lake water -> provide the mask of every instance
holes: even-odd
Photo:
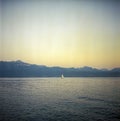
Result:
[[[63,78],[65,79],[57,78],[0,78],[0,121],[120,121],[120,115],[119,117],[120,111],[120,78],[115,77],[117,78]]]

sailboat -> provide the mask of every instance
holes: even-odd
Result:
[[[63,73],[61,76],[61,79],[65,78],[64,77]]]

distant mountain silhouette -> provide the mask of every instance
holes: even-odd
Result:
[[[120,77],[120,68],[115,68],[111,70],[103,69],[98,69],[90,67],[84,66],[86,67],[76,68],[71,68],[55,67],[48,67],[44,65],[39,65],[26,63],[19,60],[17,61],[0,61],[0,77],[60,77],[63,73],[65,77]]]

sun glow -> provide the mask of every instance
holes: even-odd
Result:
[[[40,1],[35,1],[37,2],[29,1],[20,2],[16,1],[5,1],[1,2],[2,7],[0,23],[2,23],[1,29],[0,48],[0,59],[3,60],[18,60],[18,59],[32,63],[48,65],[49,66],[79,67],[80,66],[92,66],[100,68],[105,67],[109,68],[116,67],[120,66],[120,46],[119,48],[120,42],[120,29],[119,23],[120,17],[118,13],[119,8],[116,2],[112,7],[112,2],[103,3],[94,2],[72,1],[68,2],[63,1],[59,2],[51,1],[53,2],[45,1],[46,2]]]

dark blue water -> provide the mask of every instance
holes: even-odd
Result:
[[[119,117],[120,111],[120,78],[66,78],[62,79],[58,78],[0,78],[0,121],[120,121],[120,115]]]

